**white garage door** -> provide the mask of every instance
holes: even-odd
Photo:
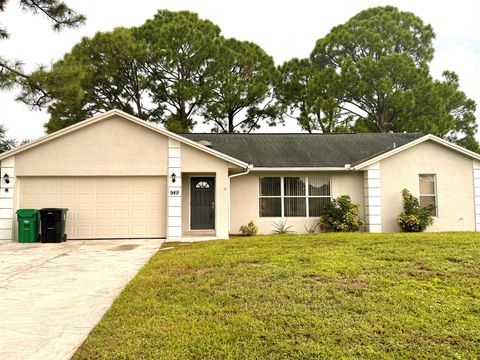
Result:
[[[19,208],[28,208],[61,207],[70,209],[67,214],[66,231],[69,239],[110,238],[133,238],[166,237],[166,177],[31,177],[22,177],[19,182],[20,199]]]

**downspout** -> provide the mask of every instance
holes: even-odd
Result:
[[[252,164],[248,164],[246,168],[243,169],[244,171],[240,173],[228,176],[229,182],[229,187],[228,185],[229,193],[228,213],[228,227],[229,233],[230,235],[231,229],[231,179],[235,177],[243,176],[249,174],[249,173],[253,167],[253,165]]]

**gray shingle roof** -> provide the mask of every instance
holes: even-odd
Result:
[[[196,142],[204,140],[211,142],[211,148],[220,152],[258,167],[343,167],[347,164],[355,164],[378,155],[384,152],[408,143],[424,135],[417,133],[388,133],[384,134],[376,133],[341,134],[258,134],[193,133],[181,135]]]

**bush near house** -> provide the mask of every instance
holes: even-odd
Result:
[[[320,225],[318,220],[315,220],[314,222],[309,225],[305,224],[304,227],[306,231],[308,234],[312,234],[316,233]]]
[[[435,208],[435,204],[431,204],[425,207],[421,207],[417,198],[407,189],[403,189],[402,194],[404,211],[399,215],[397,220],[402,231],[407,232],[420,232],[425,231],[427,227],[433,223],[432,213]]]
[[[294,231],[290,229],[294,226],[290,225],[287,226],[287,220],[285,220],[283,221],[276,222],[273,224],[274,228],[273,233],[276,234],[282,235],[285,234],[290,234],[294,233]]]
[[[361,230],[365,223],[359,218],[359,204],[352,203],[350,196],[346,195],[342,195],[325,204],[322,210],[322,215],[319,220],[321,231],[332,232],[353,232]]]
[[[244,236],[253,236],[257,234],[259,229],[257,225],[252,221],[250,221],[247,225],[243,225],[240,227],[240,231],[243,237]]]

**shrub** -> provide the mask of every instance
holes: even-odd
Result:
[[[322,214],[320,218],[320,228],[322,231],[347,232],[351,232],[358,231],[364,227],[364,223],[359,216],[359,204],[352,203],[349,195],[342,195],[325,204],[322,210]]]
[[[311,224],[308,227],[305,223],[304,227],[306,231],[308,234],[312,234],[316,233],[316,231],[319,226],[319,222],[317,221],[315,221],[315,222]]]
[[[287,220],[283,221],[281,221],[277,223],[274,223],[274,225],[275,229],[274,229],[273,233],[278,234],[289,234],[294,232],[291,230],[292,226],[286,226]]]
[[[244,236],[253,236],[257,234],[259,229],[257,225],[252,221],[250,221],[247,225],[243,225],[240,227],[240,231],[243,237]]]
[[[418,198],[411,194],[409,190],[403,188],[402,193],[403,205],[404,211],[398,216],[397,220],[402,231],[407,232],[420,232],[424,231],[427,227],[433,223],[432,211],[435,209],[435,205],[431,204],[423,208],[420,206]]]

